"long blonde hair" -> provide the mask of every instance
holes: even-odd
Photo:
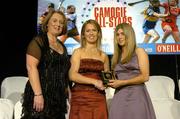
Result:
[[[98,49],[102,48],[101,47],[101,45],[102,33],[101,28],[97,21],[96,21],[92,19],[88,20],[83,24],[81,31],[81,48],[84,48],[86,45],[86,40],[84,35],[86,26],[88,25],[86,24],[91,24],[95,26],[97,28],[98,32],[98,37],[97,44],[96,44]]]
[[[129,62],[131,60],[132,56],[135,51],[136,45],[136,38],[135,33],[133,28],[130,24],[126,23],[122,23],[118,25],[117,25],[114,32],[114,53],[112,59],[112,63],[111,68],[114,69],[115,65],[119,62],[122,52],[122,47],[118,44],[117,39],[118,41],[117,37],[117,33],[119,29],[122,29],[124,33],[125,37],[125,47],[124,45],[126,53],[124,59],[121,60],[121,64],[122,62],[123,64]]]

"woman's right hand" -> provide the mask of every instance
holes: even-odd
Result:
[[[44,108],[44,100],[43,95],[35,95],[34,97],[33,110],[34,108],[37,112],[41,112]]]
[[[104,86],[102,81],[100,80],[95,80],[94,86],[100,90],[105,90],[106,87]]]

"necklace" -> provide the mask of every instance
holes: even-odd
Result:
[[[57,41],[52,43],[50,42],[49,41],[50,47],[50,48],[60,54],[63,54],[64,50],[62,44],[61,46],[61,42],[60,44],[58,40],[55,40]],[[53,52],[52,50],[51,52]]]

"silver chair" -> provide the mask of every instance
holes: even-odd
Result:
[[[1,86],[1,98],[10,99],[13,103],[14,104],[21,99],[22,94],[23,94],[26,83],[28,79],[27,77],[23,76],[10,76],[12,77],[8,77],[3,80]]]
[[[157,119],[179,119],[180,117],[180,101],[174,99],[174,93],[175,87],[173,79],[169,78],[171,77],[163,76],[150,76],[150,80],[145,83],[150,96],[153,104]]]

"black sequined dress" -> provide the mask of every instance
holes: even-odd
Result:
[[[38,68],[43,97],[44,97],[44,110],[41,112],[37,112],[33,110],[33,106],[34,94],[31,86],[29,80],[27,83],[25,88],[23,100],[23,104],[22,119],[65,119],[65,113],[67,112],[66,101],[67,97],[68,75],[68,71],[70,67],[70,63],[66,48],[65,47],[59,40],[59,43],[63,46],[64,50],[64,54],[60,54],[55,51],[49,47],[49,43],[48,40],[47,35],[41,35],[43,36],[38,36],[33,39],[30,43],[27,50],[27,54],[31,55],[36,58],[39,59],[40,63],[39,62]]]

